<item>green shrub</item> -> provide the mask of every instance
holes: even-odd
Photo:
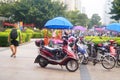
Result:
[[[4,47],[9,46],[8,40],[8,36],[9,34],[4,32],[0,32],[0,46]]]
[[[26,33],[22,33],[22,42],[25,43],[26,41],[27,34]]]
[[[26,30],[22,32],[25,33],[26,33],[28,37],[29,36],[31,39],[33,37],[34,31],[32,29],[26,28],[28,29],[24,29]]]
[[[44,36],[44,34],[39,32],[34,32],[33,38],[43,38]]]
[[[26,35],[25,42],[31,41],[30,40],[33,34],[31,36],[31,33],[26,33]]]
[[[44,30],[42,30],[34,32],[33,37],[34,38],[44,38],[45,34],[44,36]],[[52,35],[52,34],[49,30],[47,33],[48,38],[49,37],[53,36]]]
[[[8,33],[12,30],[8,28],[9,29],[7,29],[3,32],[8,32]]]
[[[24,32],[29,33],[33,33],[35,32],[31,29],[27,28]]]
[[[30,41],[31,37],[32,36],[28,33],[26,33],[22,32],[22,42],[24,43]]]
[[[5,46],[9,46],[8,40],[8,36],[11,30],[12,29],[7,29],[3,32],[0,32],[0,46],[7,47]],[[28,33],[29,31],[25,33],[25,32],[20,33],[22,34],[22,42],[24,43],[28,41],[30,41],[30,40],[33,35],[33,31],[32,33]]]
[[[99,36],[87,36],[85,37],[85,40],[88,40],[89,41],[90,39],[95,38],[91,41],[94,42],[95,44],[101,43],[113,39],[114,40],[117,42],[118,45],[120,45],[120,37],[102,37],[100,38]],[[102,38],[102,39],[101,39]]]

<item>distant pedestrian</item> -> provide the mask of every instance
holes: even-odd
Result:
[[[17,24],[15,22],[14,27],[16,27],[12,29],[8,37],[8,41],[10,44],[10,48],[12,52],[11,57],[14,57],[15,59],[17,51],[17,46],[19,46],[19,43],[22,43],[22,37],[20,29],[19,29]]]

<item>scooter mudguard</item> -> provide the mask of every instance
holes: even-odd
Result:
[[[34,63],[38,63],[39,62],[39,58],[42,56],[38,55],[35,60]]]
[[[114,47],[112,46],[110,46],[110,51],[111,55],[116,56],[116,52]]]

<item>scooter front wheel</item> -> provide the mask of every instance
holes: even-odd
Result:
[[[79,63],[81,64],[85,64],[84,65],[88,64],[88,57],[85,57],[85,55],[80,54],[78,55],[79,59]]]
[[[45,58],[41,57],[39,59],[39,65],[42,67],[46,67],[48,64],[48,62]]]
[[[84,58],[82,62],[82,64],[86,65],[87,63],[88,65],[88,57],[83,56],[85,57]]]
[[[78,62],[77,60],[69,60],[66,64],[66,69],[71,72],[75,72],[78,68],[79,67]]]

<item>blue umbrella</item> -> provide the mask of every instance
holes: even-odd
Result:
[[[45,27],[45,28],[52,29],[71,29],[73,27],[72,23],[65,18],[63,17],[57,17],[55,18],[54,18],[46,22]]]
[[[113,23],[106,26],[107,31],[108,30],[119,32],[120,32],[120,23]]]

